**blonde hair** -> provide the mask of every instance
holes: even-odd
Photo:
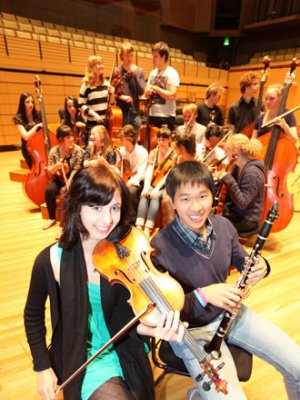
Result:
[[[266,93],[270,90],[272,90],[276,92],[279,98],[280,97],[282,96],[283,86],[282,84],[276,83],[277,84],[273,84],[269,86],[268,87],[266,91]]]
[[[101,125],[96,125],[91,129],[91,133],[93,133],[97,135],[104,134],[104,138],[102,142],[103,145],[102,152],[104,155],[108,152],[107,151],[113,148],[112,142],[105,126]],[[92,152],[94,152],[96,150],[93,148]]]
[[[128,42],[124,42],[121,47],[120,52],[120,57],[122,61],[122,56],[125,54],[132,53],[134,52],[134,48],[132,44],[131,43],[127,41]]]
[[[213,95],[216,95],[219,91],[222,92],[223,92],[224,89],[222,85],[218,83],[214,83],[210,85],[209,85],[207,89],[206,88],[205,96],[206,100],[210,98],[212,94]]]
[[[83,81],[87,86],[92,87],[90,88],[95,87],[97,83],[95,74],[94,69],[95,64],[99,62],[103,63],[102,57],[100,56],[93,55],[88,58],[87,65],[85,71],[85,75],[83,79]],[[102,84],[104,80],[103,75],[104,74],[100,75],[100,83]]]
[[[197,109],[197,108],[196,104],[192,103],[190,103],[186,105],[183,108],[183,113],[187,111],[191,111],[193,114]]]
[[[260,141],[254,138],[250,139],[246,136],[244,134],[238,133],[239,134],[232,135],[229,137],[226,143],[225,147],[226,149],[230,149],[234,151],[238,151],[243,155],[249,158],[250,159],[256,159],[260,156],[262,148],[262,145]]]

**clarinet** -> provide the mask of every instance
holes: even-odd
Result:
[[[251,252],[245,263],[244,268],[236,284],[237,288],[247,293],[250,289],[247,283],[248,278],[252,268],[257,262],[257,257],[259,252],[262,248],[272,228],[273,223],[278,217],[278,201],[276,200],[273,204],[272,208],[269,211]],[[211,341],[204,346],[205,350],[209,353],[216,359],[220,358],[221,354],[220,348],[223,340],[226,335],[228,331],[230,326],[235,318],[237,314],[233,314],[227,311],[225,311],[224,315],[216,332]]]

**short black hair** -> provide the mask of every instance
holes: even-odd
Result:
[[[202,184],[206,186],[214,197],[215,187],[214,181],[212,175],[208,169],[205,165],[197,161],[185,161],[175,165],[171,170],[166,180],[166,189],[167,193],[173,201],[177,189],[186,184],[191,184],[192,186],[196,184]]]
[[[207,126],[207,128],[205,132],[205,137],[208,141],[211,137],[216,137],[220,138],[220,139],[224,137],[224,131],[222,127],[212,122],[210,122]]]

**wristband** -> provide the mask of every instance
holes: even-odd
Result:
[[[196,297],[203,308],[205,308],[207,304],[207,300],[202,289],[200,288],[198,288],[193,291]]]

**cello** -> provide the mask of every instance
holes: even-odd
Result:
[[[263,59],[262,63],[264,64],[264,68],[261,72],[261,77],[259,90],[259,94],[256,107],[258,116],[261,113],[263,104],[262,101],[263,93],[265,84],[267,80],[269,71],[269,67],[271,59],[270,60],[269,56],[265,56]],[[245,134],[248,138],[252,138],[252,133],[254,128],[255,120],[250,124],[242,129],[241,133]]]
[[[37,205],[40,205],[45,202],[45,189],[50,179],[47,172],[48,156],[51,148],[58,143],[55,134],[48,130],[45,110],[41,88],[41,83],[40,78],[36,75],[35,83],[37,94],[40,104],[42,118],[43,128],[32,135],[27,142],[27,148],[32,160],[32,167],[25,180],[23,183],[23,190],[28,198]]]
[[[274,223],[273,232],[278,232],[287,227],[293,215],[293,195],[288,192],[287,185],[287,178],[288,174],[294,171],[297,162],[298,154],[296,146],[292,140],[283,133],[280,126],[274,125],[271,132],[265,134],[258,138],[263,145],[262,156],[265,162],[265,179],[266,185],[262,221],[266,219],[267,213],[276,199],[279,203],[280,209],[284,210],[279,217]],[[296,59],[293,59],[289,71],[286,76],[281,100],[278,111],[278,115],[283,114],[287,99],[289,90],[295,78],[294,71],[296,67]]]

